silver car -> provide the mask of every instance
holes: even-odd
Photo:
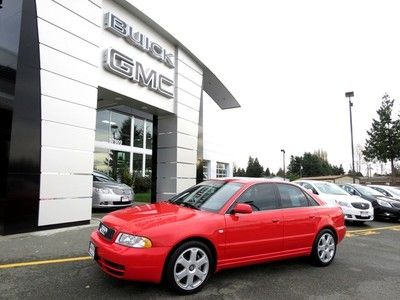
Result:
[[[112,178],[104,174],[97,172],[93,172],[93,191],[92,206],[93,208],[116,207],[121,207],[132,206],[134,199],[134,193],[131,187],[125,184],[119,183]]]

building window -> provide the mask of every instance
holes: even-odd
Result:
[[[142,119],[135,118],[134,123],[134,147],[143,148],[144,146],[143,138],[144,136],[144,120]]]
[[[146,149],[152,149],[153,133],[153,123],[150,121],[146,120]]]
[[[203,179],[208,179],[210,178],[209,169],[208,167],[209,161],[205,160],[203,160]]]
[[[223,177],[227,177],[227,164],[225,163],[217,162],[216,177],[218,178]]]
[[[115,111],[105,110],[97,111],[96,128],[96,144],[94,162],[94,169],[118,179],[117,177],[120,171],[122,159],[124,161],[123,168],[128,168],[129,171],[137,176],[151,176],[152,160],[153,132],[153,121],[126,115]],[[115,158],[120,162],[116,165],[111,164]],[[121,157],[121,153],[126,153],[123,159]],[[120,154],[115,157],[115,152]]]

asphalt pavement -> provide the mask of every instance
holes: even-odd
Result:
[[[383,299],[399,299],[400,289],[400,223],[382,222],[375,221],[364,225],[355,226],[349,225],[347,236],[339,246],[335,260],[330,266],[323,268],[314,267],[304,258],[265,264],[223,271],[214,275],[202,291],[194,296],[179,298],[203,299],[212,297],[212,299]],[[87,256],[87,247],[90,233],[97,227],[103,213],[95,213],[90,225],[31,233],[0,237],[0,299],[129,299],[172,299],[177,297],[162,285],[124,281],[112,278],[101,271],[95,262]]]

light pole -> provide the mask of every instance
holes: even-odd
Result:
[[[351,139],[351,143],[352,161],[352,171],[353,183],[355,183],[355,172],[354,157],[354,153],[353,138],[353,134],[352,115],[352,108],[353,104],[351,101],[351,97],[354,97],[354,93],[352,90],[351,92],[347,92],[345,93],[345,97],[348,97],[349,101],[350,122]]]
[[[281,149],[281,151],[283,155],[283,176],[285,182],[285,150],[283,149]]]

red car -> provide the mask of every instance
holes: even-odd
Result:
[[[103,271],[112,276],[119,278],[139,281],[160,282],[164,280],[171,289],[183,294],[191,294],[197,292],[204,286],[211,274],[223,269],[302,256],[310,256],[318,266],[328,266],[334,258],[337,244],[344,238],[346,230],[343,213],[340,207],[326,205],[297,185],[283,182],[241,178],[206,181],[186,190],[168,201],[149,205],[141,205],[113,212],[103,218],[97,231],[92,233],[89,245],[89,252],[97,262]]]

